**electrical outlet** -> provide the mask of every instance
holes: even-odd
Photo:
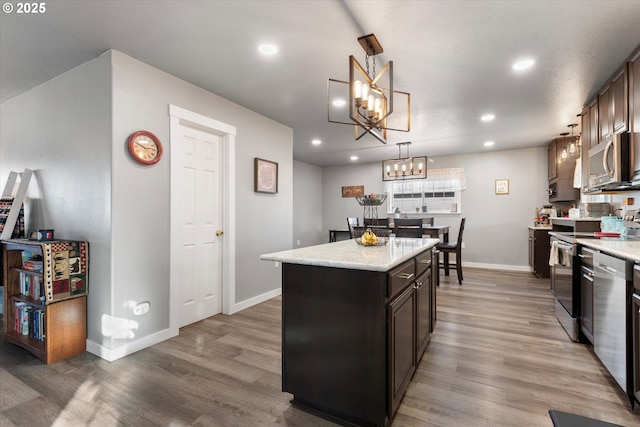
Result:
[[[281,267],[280,266],[280,262],[279,261],[275,261],[274,267],[277,268]]]
[[[145,314],[149,311],[150,307],[150,303],[148,302],[143,302],[136,305],[133,310],[133,314],[137,316]]]
[[[300,240],[297,240],[297,246],[300,246]]]
[[[463,250],[465,248],[465,244],[466,243],[462,242],[461,247]]]

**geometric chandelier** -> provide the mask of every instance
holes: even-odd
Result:
[[[403,142],[401,143],[397,143],[398,149],[398,158],[394,159],[384,160],[382,163],[382,181],[389,181],[411,179],[425,179],[427,176],[427,156],[415,157],[409,157],[409,146],[412,142]],[[401,152],[401,147],[405,147],[407,153],[406,157],[402,157]]]
[[[349,58],[349,82],[329,78],[328,89],[328,122],[354,125],[354,137],[357,141],[367,134],[372,135],[381,142],[387,144],[387,130],[393,130],[406,132],[410,131],[410,93],[393,90],[393,62],[389,61],[376,75],[376,56],[384,51],[374,34],[357,38],[366,53],[365,59],[366,69],[361,66],[352,54]],[[372,67],[370,67],[369,58],[372,58]]]

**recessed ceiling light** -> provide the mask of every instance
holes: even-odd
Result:
[[[316,145],[316,146],[321,144],[323,142],[319,139],[314,139],[310,142],[314,145]]]
[[[490,147],[494,145],[495,144],[494,141],[487,141],[482,144],[486,147]]]
[[[356,161],[358,160],[358,156],[354,155],[350,157],[351,162],[352,161]]]
[[[486,114],[481,117],[482,122],[483,121],[486,122],[491,121],[495,119],[495,115],[491,114]]]
[[[262,44],[258,46],[258,51],[263,54],[266,55],[273,55],[277,54],[279,50],[277,46],[273,44]]]
[[[525,59],[515,62],[512,66],[513,70],[517,71],[521,71],[527,69],[531,67],[535,64],[535,60],[530,58]]]
[[[346,105],[346,100],[342,99],[335,99],[332,104],[337,107],[341,107]]]

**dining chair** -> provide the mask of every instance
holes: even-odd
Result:
[[[353,239],[355,236],[354,231],[354,227],[358,227],[359,225],[359,218],[357,217],[347,217],[347,219],[348,229],[350,234],[350,238]]]
[[[386,218],[364,218],[364,226],[367,227],[377,227],[388,228],[389,224],[389,220],[385,217]]]
[[[439,268],[444,268],[445,272],[445,275],[449,276],[449,270],[454,268],[457,272],[458,283],[461,285],[463,280],[462,267],[462,245],[463,233],[465,226],[466,218],[462,218],[457,239],[456,242],[442,242],[437,244],[438,249],[443,255],[443,262],[439,264]],[[449,254],[455,254],[455,264],[449,262]]]
[[[418,218],[396,218],[394,221],[395,226],[394,229],[394,233],[396,237],[405,237],[422,238],[423,234],[422,227],[422,219]]]
[[[428,225],[433,226],[434,224],[434,218],[432,217],[424,217],[426,218],[422,218],[422,224],[424,225]]]

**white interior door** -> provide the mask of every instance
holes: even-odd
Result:
[[[221,312],[222,254],[223,235],[222,234],[222,195],[220,171],[221,167],[222,137],[184,124],[180,128],[180,175],[180,207],[181,241],[178,267],[179,271],[178,282],[180,303],[179,316],[179,328],[214,315]]]

